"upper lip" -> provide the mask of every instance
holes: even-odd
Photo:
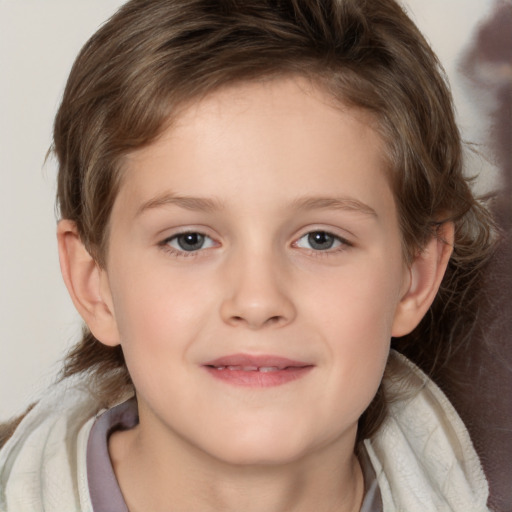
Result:
[[[204,366],[221,367],[233,366],[248,367],[256,367],[260,368],[265,367],[272,367],[280,369],[291,367],[305,367],[312,366],[311,363],[289,359],[284,357],[272,355],[260,355],[238,354],[233,354],[231,355],[223,356],[204,363]]]

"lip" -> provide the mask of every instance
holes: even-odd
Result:
[[[315,366],[307,362],[294,360],[274,355],[261,355],[234,354],[221,357],[207,362],[201,365],[210,375],[217,379],[236,386],[257,387],[270,387],[282,385],[301,378],[307,374]]]

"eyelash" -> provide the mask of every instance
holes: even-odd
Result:
[[[198,231],[187,231],[175,234],[165,239],[158,244],[164,251],[175,257],[185,258],[196,257],[200,255],[205,250],[215,247],[216,242],[209,236]],[[317,257],[323,257],[344,251],[348,248],[354,245],[343,237],[336,235],[326,230],[318,229],[306,232],[294,242],[291,247],[306,249],[309,253],[313,254]],[[171,242],[179,240],[179,238],[188,235],[196,235],[210,241],[210,244],[207,248],[202,246],[195,250],[188,251],[184,249],[177,248],[170,245]],[[308,237],[308,243],[311,243],[310,237],[314,235],[323,235],[332,238],[335,247],[329,247],[324,250],[299,246],[300,241]]]

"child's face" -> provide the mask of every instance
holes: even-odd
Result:
[[[192,446],[193,452],[236,463],[292,462],[328,449],[352,450],[359,417],[372,399],[382,378],[400,299],[409,285],[409,272],[402,260],[401,240],[393,195],[384,170],[383,143],[358,111],[336,108],[324,93],[300,79],[240,85],[212,94],[187,109],[158,141],[130,156],[112,216],[104,289],[110,300],[127,364],[137,390],[140,412],[140,431],[146,438],[173,444],[175,451]]]

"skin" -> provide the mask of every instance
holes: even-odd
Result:
[[[106,267],[100,269],[81,246],[75,227],[67,220],[58,225],[63,274],[76,306],[97,338],[109,345],[121,344],[137,393],[141,423],[132,430],[111,435],[109,449],[116,474],[130,510],[253,511],[359,511],[363,493],[362,475],[354,450],[358,420],[378,389],[386,363],[391,336],[406,334],[418,323],[433,299],[451,251],[434,239],[411,266],[404,264],[395,203],[385,168],[384,145],[365,114],[335,104],[322,90],[299,78],[272,81],[238,85],[219,91],[188,107],[154,144],[130,154],[112,214]],[[253,355],[271,354],[305,362],[312,368],[299,379],[277,386],[241,386],[214,378],[204,367],[206,361],[237,353]],[[190,252],[179,246],[185,232],[205,234],[204,245]],[[310,233],[331,236],[332,246],[312,246]]]

